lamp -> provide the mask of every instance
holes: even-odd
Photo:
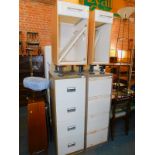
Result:
[[[126,62],[128,59],[128,51],[124,50],[119,50],[111,49],[110,52],[110,61],[111,63],[122,62]]]
[[[128,52],[124,50],[117,50],[117,61],[120,62],[126,62],[128,58]]]
[[[114,63],[117,62],[117,51],[115,49],[111,49],[110,52],[110,63]]]

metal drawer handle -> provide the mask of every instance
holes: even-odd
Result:
[[[76,90],[76,88],[74,87],[69,87],[68,89],[67,87],[67,92],[75,92]]]
[[[76,110],[76,108],[74,107],[72,108],[68,108],[67,111],[68,113],[73,112],[77,111]]]
[[[74,8],[70,7],[67,7],[67,9],[72,10],[79,11],[83,11],[83,9]]]
[[[69,131],[77,129],[76,128],[76,126],[71,126],[67,127],[68,132]]]
[[[75,146],[76,144],[74,141],[73,143],[69,143],[68,146],[68,148],[71,147]]]
[[[112,18],[111,16],[104,15],[100,14],[99,16],[101,17],[105,17]]]

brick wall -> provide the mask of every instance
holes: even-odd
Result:
[[[116,18],[114,18],[112,29],[111,42],[111,49],[115,49],[116,48],[116,44],[118,36],[119,28],[120,30],[120,37],[123,37],[123,26],[122,22],[120,25],[120,19]],[[129,43],[134,42],[135,36],[134,32],[135,26],[133,19],[130,20],[129,29],[129,39],[132,41]],[[120,39],[117,46],[119,50],[120,49],[127,50],[128,48],[128,40],[124,40],[123,42],[123,46],[122,47],[122,42]],[[123,21],[125,22],[124,25],[124,37],[127,38],[128,38],[128,23],[127,21]]]
[[[51,23],[52,9],[52,5],[50,4],[46,4],[37,2],[30,0],[20,0],[19,3],[19,30],[22,31],[22,40],[24,44],[24,48],[25,50],[26,42],[26,33],[29,32],[38,32],[39,34],[41,48],[42,47],[46,45],[50,45],[51,43],[51,30],[52,26]]]

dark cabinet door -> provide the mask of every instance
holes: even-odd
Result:
[[[45,109],[45,105],[44,101],[35,101],[35,103],[29,101],[28,108],[28,134],[29,148],[29,152],[31,153],[40,151],[47,150],[47,129],[46,124]]]

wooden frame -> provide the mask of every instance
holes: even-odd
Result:
[[[53,17],[52,18],[52,50],[53,64],[58,66],[65,65],[83,65],[87,64],[87,53],[88,35],[87,31],[88,27],[89,7],[87,6],[80,5],[67,2],[54,0],[52,7],[53,12],[52,13]]]
[[[109,58],[110,44],[111,30],[113,19],[113,13],[108,12],[104,11],[96,10],[94,11],[90,11],[89,18],[89,34],[88,51],[88,64],[92,65],[93,64],[97,65],[98,64],[105,64],[109,63]]]

